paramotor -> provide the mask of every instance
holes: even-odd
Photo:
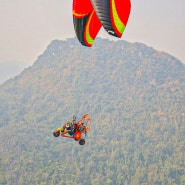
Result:
[[[85,138],[88,132],[90,131],[91,119],[89,115],[90,114],[84,114],[80,120],[76,122],[76,119],[74,119],[70,122],[66,122],[62,127],[58,128],[52,132],[55,137],[59,137],[61,134],[61,137],[67,138],[71,138],[79,142],[80,145],[84,145],[85,143]]]

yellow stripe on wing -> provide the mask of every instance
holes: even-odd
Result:
[[[85,33],[86,39],[89,45],[92,45],[94,41],[94,40],[91,36],[89,31],[89,27],[92,19],[92,17],[95,12],[94,11],[90,14],[90,18],[89,16],[87,24],[86,26],[86,30]]]
[[[116,27],[120,34],[122,34],[125,28],[125,26],[122,21],[121,21],[117,12],[115,4],[115,0],[112,0],[112,9],[114,22]]]
[[[81,18],[87,15],[88,14],[84,14],[76,13],[74,9],[72,13],[73,13],[73,17],[74,16],[77,18]]]

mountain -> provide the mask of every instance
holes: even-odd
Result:
[[[29,184],[89,185],[125,185],[148,184],[152,185],[177,184],[185,184],[185,164],[184,160],[185,144],[185,66],[174,57],[166,53],[157,51],[152,48],[140,43],[131,43],[124,41],[111,41],[98,38],[92,48],[82,47],[75,38],[64,41],[53,40],[41,56],[35,61],[34,65],[26,69],[19,75],[0,86],[0,160],[0,184],[17,184],[21,185]],[[63,124],[67,119],[71,120],[74,113],[79,118],[85,113],[89,113],[92,118],[91,130],[84,146],[80,146],[76,140],[52,137],[52,131]]]
[[[0,84],[1,84],[7,80],[9,80],[9,79],[14,77],[20,73],[20,72],[24,70],[25,66],[25,65],[19,62],[4,62],[0,63]]]

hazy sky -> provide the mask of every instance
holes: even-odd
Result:
[[[59,39],[59,40],[75,36],[72,18],[72,0],[0,0],[0,62],[19,61],[23,62],[27,65],[32,65],[39,55],[42,54],[50,42],[55,39]],[[130,18],[125,31],[122,37],[122,39],[132,42],[141,42],[153,47],[155,49],[161,51],[166,51],[179,59],[185,63],[185,0],[131,0],[132,6]],[[112,37],[110,36],[102,29],[98,36],[111,39]]]

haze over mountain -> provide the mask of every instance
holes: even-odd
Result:
[[[14,77],[20,73],[25,68],[25,64],[21,64],[23,63],[12,61],[14,62],[1,62],[0,65],[0,84],[1,84],[7,80],[9,80],[9,79]]]
[[[152,185],[185,184],[185,164],[184,160],[185,144],[185,66],[174,57],[166,53],[157,51],[143,44],[120,41],[115,42],[98,38],[96,42],[92,48],[87,48],[80,45],[75,38],[64,41],[53,40],[42,55],[38,57],[33,66],[26,69],[18,76],[8,81],[0,86],[0,151],[1,155],[0,166],[0,184],[25,184],[96,185],[116,185],[125,185],[148,184]],[[74,113],[79,118],[85,113],[89,113],[92,118],[92,126],[85,145],[81,146],[74,140],[53,137],[52,131],[64,123],[66,119],[71,119]]]

